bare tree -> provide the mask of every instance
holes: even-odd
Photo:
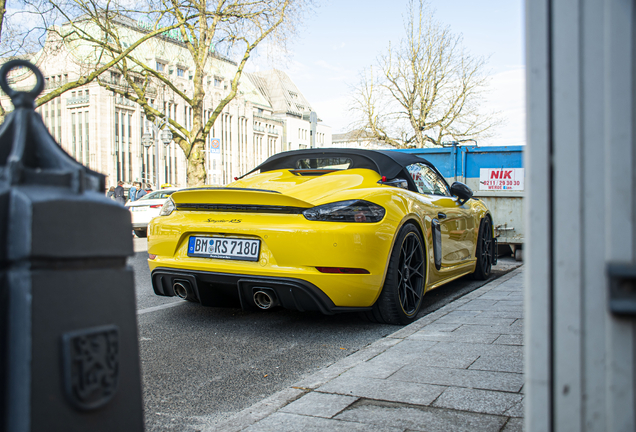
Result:
[[[410,1],[409,13],[405,21],[406,36],[396,49],[390,45],[387,52],[379,57],[377,67],[362,71],[360,82],[354,91],[352,109],[358,118],[356,126],[377,139],[399,148],[439,145],[448,140],[461,141],[473,140],[486,136],[499,123],[495,113],[484,113],[479,110],[482,95],[487,83],[484,71],[485,59],[473,57],[465,52],[461,45],[462,38],[435,20],[426,0]]]
[[[126,0],[19,0],[25,2],[26,9],[41,18],[45,32],[39,32],[39,43],[46,57],[67,56],[66,61],[73,62],[78,73],[78,79],[67,82],[44,94],[35,102],[38,106],[50,101],[67,91],[96,80],[104,87],[140,105],[147,119],[151,121],[160,120],[172,131],[174,140],[184,152],[188,165],[187,177],[189,185],[202,185],[206,179],[204,152],[205,140],[222,111],[239,93],[239,84],[246,64],[258,46],[267,39],[272,43],[284,48],[287,37],[292,34],[310,0],[146,0],[143,4]],[[205,78],[210,79],[214,62],[236,58],[227,91],[219,98],[206,94]],[[163,54],[166,59],[171,60],[176,56],[192,76],[189,86],[178,85],[168,72],[158,70],[153,58],[148,57],[149,52]],[[191,122],[179,122],[160,105],[161,96],[165,100],[179,99],[191,108]],[[182,48],[175,51],[175,42]]]
[[[258,46],[267,39],[284,46],[287,35],[291,34],[302,12],[302,0],[150,0],[143,9],[109,1],[102,4],[89,0],[60,0],[68,3],[57,3],[56,8],[68,21],[56,31],[65,44],[91,46],[82,63],[101,65],[93,73],[99,75],[98,82],[109,90],[139,104],[149,121],[161,120],[172,131],[174,140],[184,152],[188,163],[187,176],[189,186],[204,184],[206,177],[204,151],[205,140],[222,111],[239,94],[239,84],[246,64]],[[229,80],[229,87],[221,98],[214,98],[206,94],[206,82],[213,74],[213,64],[223,58],[227,66],[229,57],[236,58]],[[192,78],[186,87],[165,70],[161,70],[153,57],[148,57],[149,52],[158,53],[171,63],[178,61]],[[191,121],[179,122],[165,110],[165,100],[179,100],[191,108]],[[107,70],[116,71],[120,81],[102,74]]]
[[[68,55],[68,46],[79,41],[84,37],[89,37],[86,26],[90,16],[101,14],[103,20],[111,18],[118,12],[109,12],[109,3],[105,9],[92,2],[70,0],[60,4],[49,0],[20,0],[14,4],[11,12],[6,11],[6,0],[0,0],[0,58],[7,60],[13,58],[25,58],[33,61],[34,55],[39,54],[39,61],[44,62],[57,55],[68,56],[69,61],[77,61],[80,72],[77,79],[68,81],[45,93],[36,100],[36,107],[49,102],[65,92],[89,83],[114,66],[144,42],[166,31],[166,29],[148,31],[126,49],[114,57],[108,50],[88,50],[92,54],[87,58],[75,60],[73,56]],[[31,73],[21,80],[26,82],[26,87],[34,79]],[[6,110],[0,104],[0,120],[5,116]],[[62,26],[54,25],[61,20],[66,23]],[[75,25],[81,21],[82,26]]]
[[[8,6],[6,0],[0,0],[0,58],[16,58],[14,57],[28,58],[30,53],[37,51],[41,46],[39,42],[38,34],[42,34],[41,20],[35,15],[33,10],[27,7],[27,4],[19,0],[11,4],[10,10],[7,9]],[[6,113],[5,109],[0,103],[0,122],[2,121]]]
[[[17,0],[11,3],[9,10],[6,0],[0,0],[0,58],[23,56],[27,55],[41,48],[41,37],[43,33],[43,17],[27,3],[22,0]]]

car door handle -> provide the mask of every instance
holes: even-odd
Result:
[[[438,215],[438,219],[445,219],[447,217],[445,213],[439,212]]]

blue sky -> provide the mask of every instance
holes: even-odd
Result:
[[[287,58],[267,62],[263,55],[254,62],[253,69],[279,68],[286,72],[313,106],[324,123],[331,125],[333,134],[348,131],[352,116],[347,110],[351,96],[351,86],[356,85],[361,70],[374,64],[376,57],[392,43],[397,44],[403,36],[403,20],[409,3],[404,0],[385,1],[371,0],[325,0],[317,2],[317,7],[300,28],[298,34],[288,46],[289,52]],[[486,70],[491,74],[490,87],[484,107],[485,111],[499,111],[504,121],[494,137],[479,143],[485,145],[517,145],[525,143],[524,20],[522,0],[431,0],[430,4],[434,10],[436,19],[449,26],[454,33],[463,35],[464,46],[472,55],[486,57],[488,61]]]

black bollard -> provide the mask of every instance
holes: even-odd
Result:
[[[50,135],[40,116],[34,109],[34,100],[44,87],[44,80],[39,70],[26,60],[11,60],[0,69],[0,88],[10,96],[15,107],[0,128],[0,389],[0,432],[54,431],[140,431],[144,429],[133,273],[126,263],[126,257],[133,254],[130,215],[124,207],[104,196],[105,177],[79,164],[63,151]],[[31,92],[16,92],[7,85],[7,75],[10,70],[21,67],[32,69],[37,81]]]

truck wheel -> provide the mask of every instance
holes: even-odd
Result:
[[[372,311],[366,314],[371,320],[388,324],[405,325],[414,321],[420,309],[424,292],[426,268],[423,242],[420,233],[414,225],[408,223],[399,231],[395,245],[391,254],[384,286],[380,295],[373,307]]]
[[[134,230],[136,236],[140,238],[146,238],[147,236],[147,230],[145,229],[138,229]]]

